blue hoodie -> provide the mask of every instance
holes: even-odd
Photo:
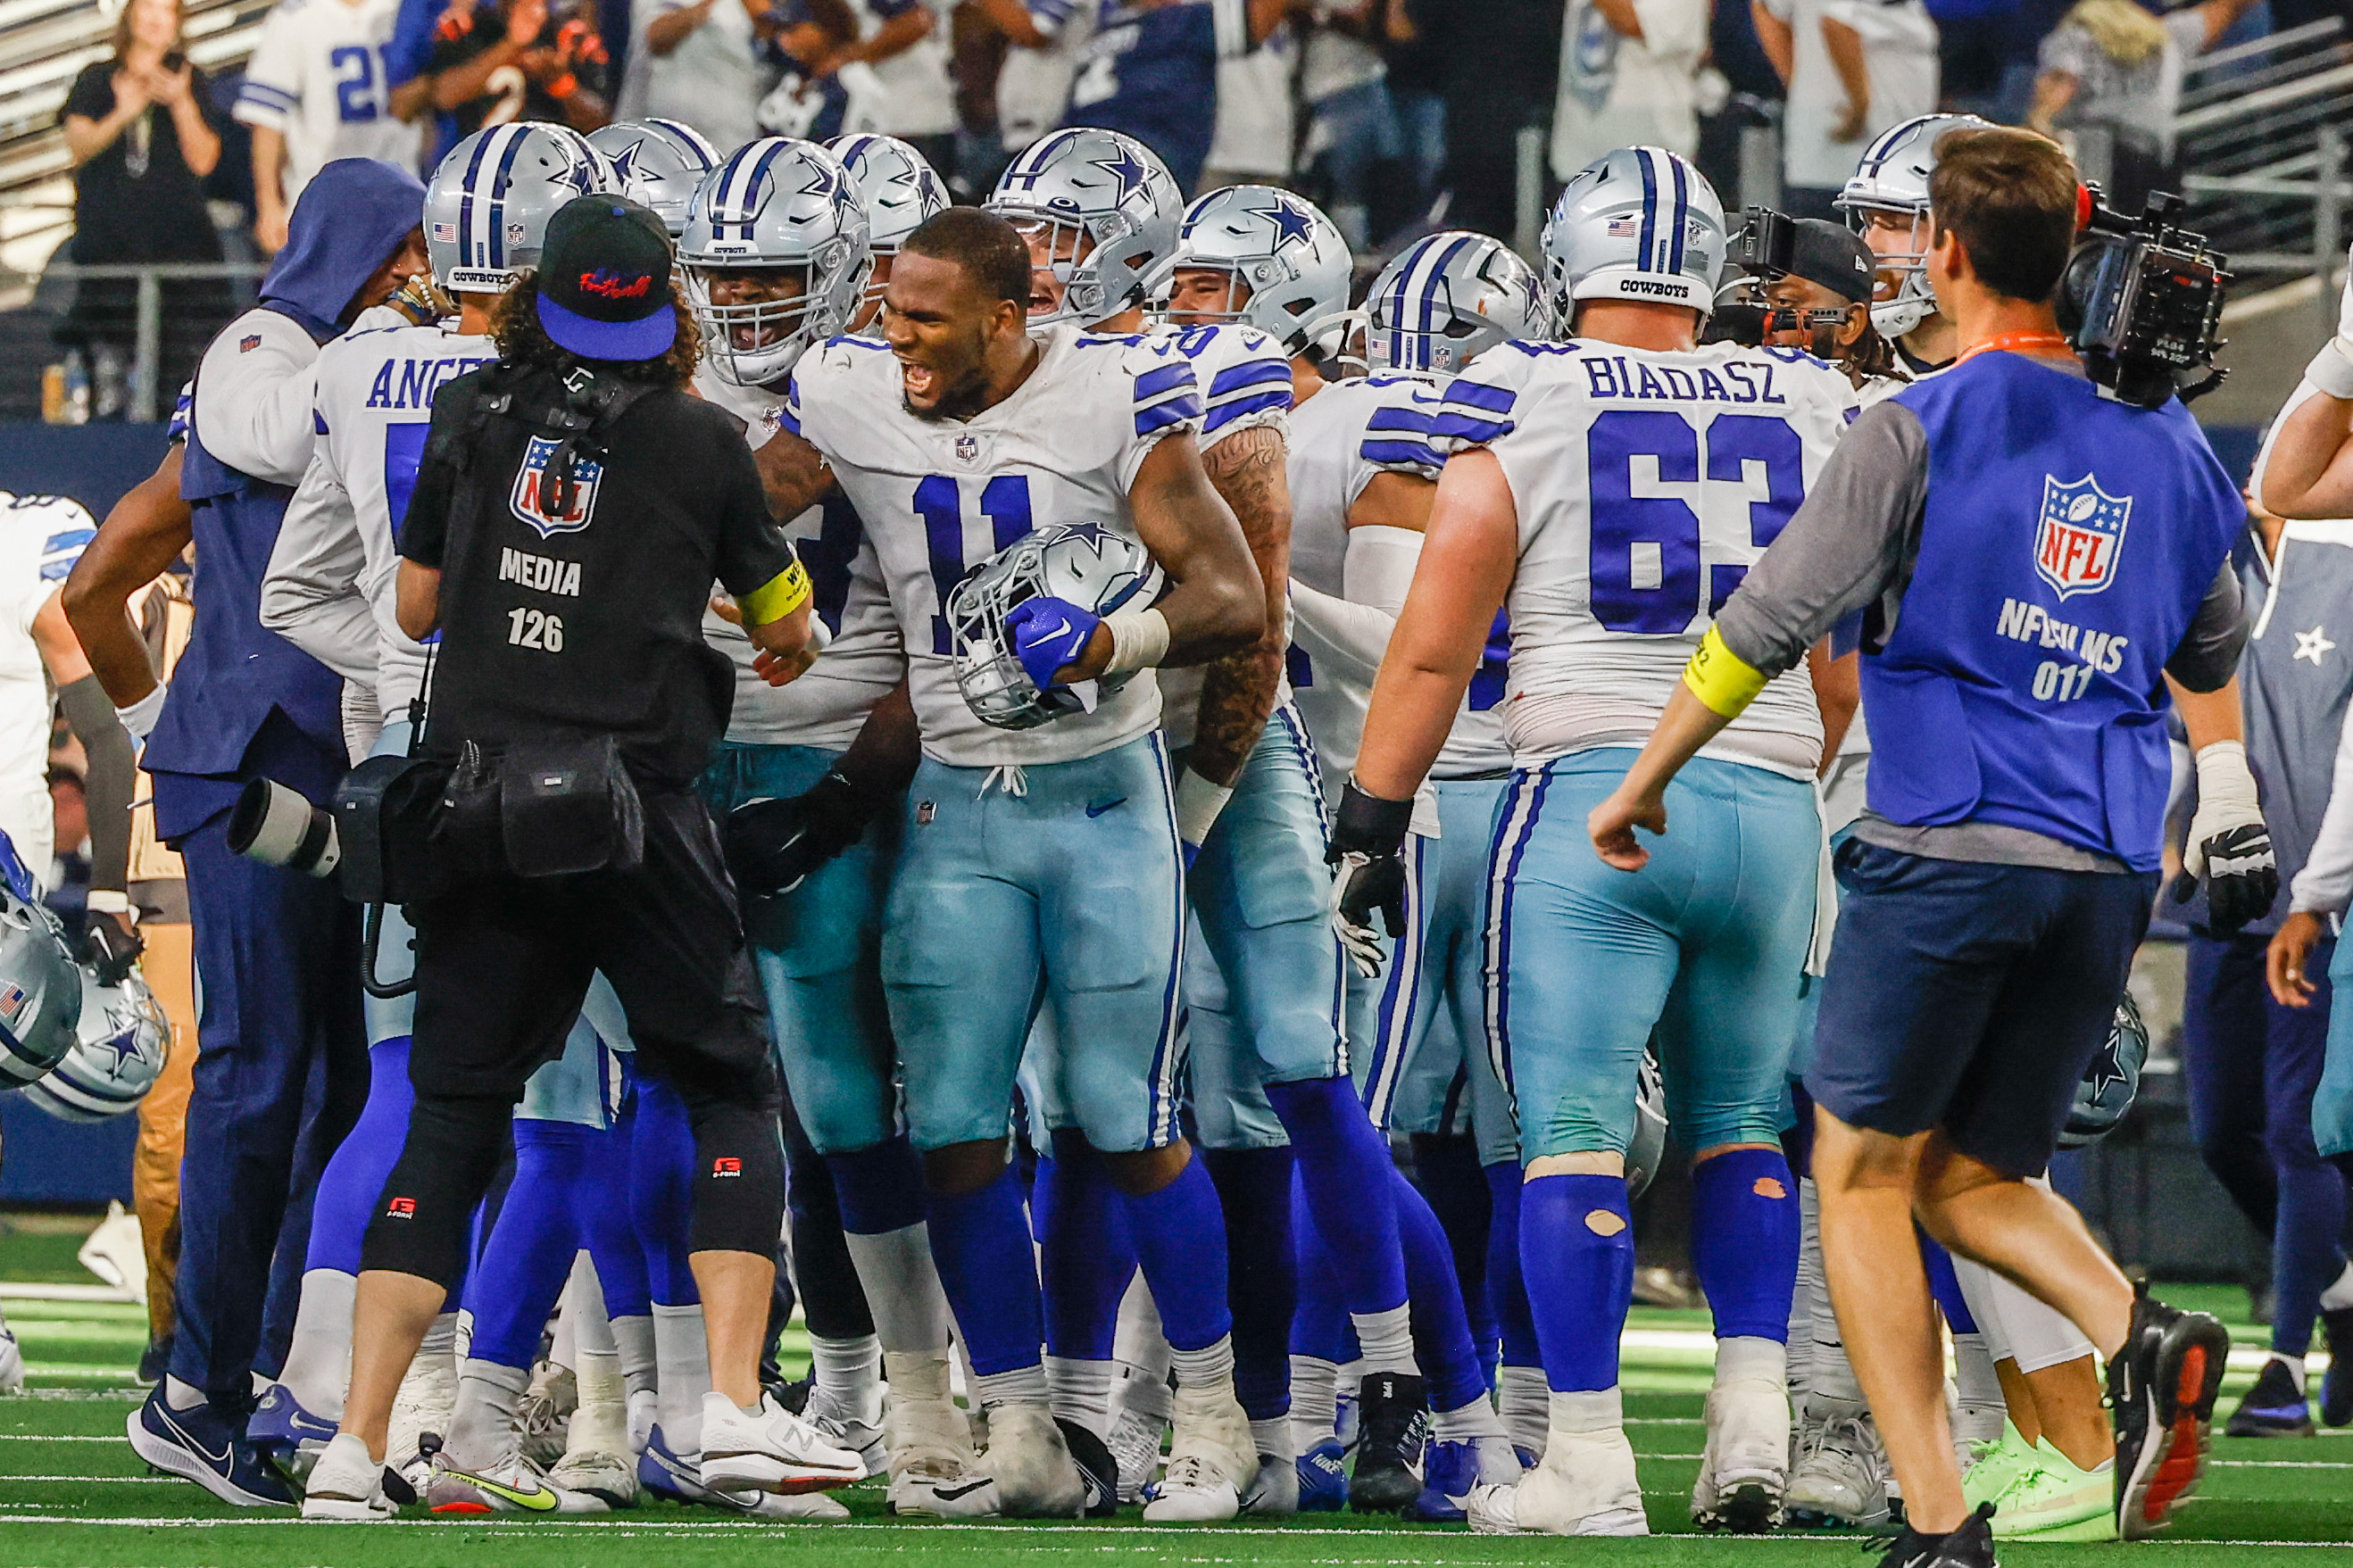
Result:
[[[289,238],[259,287],[259,303],[294,319],[322,343],[340,334],[343,311],[361,286],[421,223],[425,192],[417,175],[387,162],[351,157],[326,163],[304,188],[289,219]]]

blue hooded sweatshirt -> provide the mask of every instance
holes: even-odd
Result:
[[[381,160],[353,158],[328,163],[305,186],[289,219],[289,238],[259,288],[259,304],[294,319],[322,343],[340,334],[342,314],[359,288],[420,223],[426,191],[415,174]]]

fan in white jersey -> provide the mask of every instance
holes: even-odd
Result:
[[[1673,1121],[1694,1158],[1694,1248],[1715,1318],[1719,1354],[1694,1515],[1713,1527],[1766,1530],[1777,1521],[1789,1433],[1783,1360],[1799,1223],[1792,1178],[1778,1148],[1779,1105],[1797,998],[1789,978],[1810,940],[1820,830],[1811,785],[1823,739],[1814,695],[1800,677],[1766,694],[1770,712],[1715,752],[1707,783],[1673,802],[1692,853],[1630,876],[1597,862],[1584,836],[1584,811],[1614,790],[1721,604],[1797,507],[1855,406],[1846,378],[1803,353],[1694,344],[1713,299],[1725,239],[1721,205],[1696,169],[1663,150],[1612,152],[1567,184],[1545,229],[1547,282],[1571,342],[1507,343],[1485,353],[1449,386],[1432,439],[1452,450],[1438,488],[1424,555],[1375,688],[1355,775],[1345,792],[1335,838],[1366,857],[1342,898],[1358,917],[1396,870],[1417,788],[1443,746],[1499,606],[1511,615],[1505,723],[1515,766],[1498,813],[1488,919],[1487,1042],[1514,1098],[1522,1134],[1521,1258],[1551,1399],[1545,1461],[1515,1489],[1481,1489],[1470,1500],[1474,1529],[1644,1534],[1641,1488],[1620,1419],[1615,1348],[1630,1297],[1631,1239],[1624,1173],[1639,1062],[1655,1032]]]
[[[304,186],[320,167],[341,157],[374,158],[413,169],[418,159],[422,118],[429,108],[422,81],[396,95],[388,79],[388,58],[400,0],[280,0],[262,24],[232,113],[251,128],[257,240],[270,254],[285,245],[288,216]]]

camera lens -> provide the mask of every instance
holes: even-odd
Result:
[[[266,779],[256,779],[246,784],[227,824],[227,842],[232,851],[264,863],[322,878],[332,873],[342,858],[332,817],[295,790]]]

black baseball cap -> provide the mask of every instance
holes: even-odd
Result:
[[[665,225],[650,208],[620,196],[597,195],[577,197],[558,209],[547,221],[538,270],[537,312],[543,330],[557,345],[586,359],[642,362],[667,353],[675,340],[676,325],[670,285],[671,245]]]
[[[1859,236],[1840,224],[1811,218],[1798,220],[1788,274],[1821,286],[1857,304],[1871,301],[1878,262]]]

